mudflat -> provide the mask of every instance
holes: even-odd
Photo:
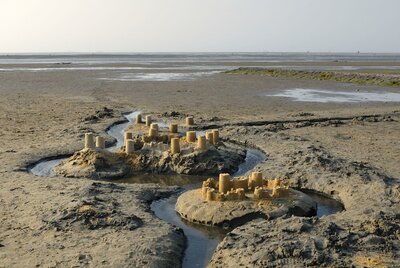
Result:
[[[28,68],[61,67],[48,64],[2,64],[0,68],[18,67],[22,70],[0,71],[0,267],[65,267],[89,265],[94,266],[175,267],[180,265],[185,247],[185,237],[181,230],[157,218],[149,208],[152,201],[173,194],[178,187],[152,184],[127,184],[62,177],[38,177],[26,172],[29,165],[45,157],[70,154],[83,147],[83,135],[87,132],[104,135],[106,127],[124,118],[121,113],[136,110],[167,120],[175,113],[194,116],[198,126],[220,128],[222,138],[260,148],[269,158],[255,168],[271,177],[284,176],[293,187],[309,189],[323,193],[342,202],[345,208],[343,212],[320,218],[294,217],[252,221],[232,230],[218,246],[209,264],[210,267],[260,266],[279,267],[287,265],[342,266],[400,266],[400,175],[399,160],[400,102],[300,102],[288,97],[269,96],[285,90],[298,88],[347,92],[383,92],[400,93],[400,88],[375,86],[283,77],[214,73],[206,74],[190,79],[155,81],[151,79],[122,79],[129,72],[147,77],[149,70],[117,69],[121,67],[143,67],[136,64],[98,64],[99,69],[86,69],[74,64],[68,65],[72,69],[33,71]],[[266,64],[246,62],[230,64],[236,66],[261,66]],[[392,63],[385,62],[374,65],[398,66],[398,62]],[[339,63],[327,62],[316,65],[335,66]],[[166,72],[153,70],[152,74]],[[362,63],[369,67],[375,63]]]

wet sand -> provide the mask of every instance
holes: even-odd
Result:
[[[0,267],[53,266],[69,267],[74,265],[109,266],[139,266],[162,267],[179,265],[184,247],[184,237],[178,229],[156,218],[150,210],[150,201],[173,193],[177,189],[166,186],[98,183],[83,179],[77,179],[36,177],[25,172],[28,165],[45,157],[71,153],[81,148],[84,132],[103,133],[109,125],[123,118],[121,113],[138,109],[157,115],[174,111],[194,116],[199,124],[223,126],[222,136],[256,146],[268,154],[268,161],[256,167],[265,174],[286,176],[293,186],[311,189],[329,194],[343,203],[347,211],[316,220],[296,217],[271,221],[255,221],[233,230],[217,248],[210,265],[231,267],[240,264],[251,266],[295,264],[318,265],[369,265],[376,262],[395,266],[399,264],[399,185],[400,171],[398,167],[400,104],[383,102],[327,103],[295,102],[288,98],[264,96],[293,88],[334,90],[352,92],[400,91],[395,88],[354,85],[334,82],[287,78],[217,74],[204,76],[190,81],[121,81],[98,79],[118,76],[120,71],[100,70],[66,70],[53,72],[0,72],[0,254]],[[138,219],[134,229],[112,227],[90,229],[85,225],[74,225],[63,220],[63,215],[73,212],[87,202],[114,203],[115,208],[103,207],[106,211],[114,209],[118,215],[135,215]],[[302,123],[249,125],[243,126],[234,124],[261,120],[302,120]],[[316,123],[307,119],[346,117],[350,120],[324,120]],[[359,115],[376,115],[376,117],[358,120]],[[102,201],[94,201],[93,192],[97,192]],[[114,110],[111,114],[104,113],[103,106]],[[267,236],[258,237],[260,231]],[[303,251],[297,252],[294,245]]]

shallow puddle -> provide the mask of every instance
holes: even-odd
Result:
[[[154,72],[156,73],[125,73],[121,74],[116,77],[108,78],[98,78],[102,80],[119,81],[153,81],[157,82],[157,81],[161,82],[166,81],[191,81],[205,76],[209,76],[215,74],[220,73],[220,71],[201,71],[196,72],[177,72],[171,73],[173,72],[160,73]]]
[[[56,175],[53,169],[56,166],[64,160],[68,158],[66,157],[60,157],[62,158],[58,158],[50,160],[43,160],[35,164],[31,167],[28,168],[28,171],[33,174],[37,176],[53,177]]]
[[[325,216],[333,214],[340,212],[344,210],[344,206],[339,202],[332,198],[330,198],[324,195],[311,190],[301,189],[302,192],[305,193],[317,202],[317,215],[315,216],[320,217]]]
[[[267,94],[264,96],[273,97],[282,97],[289,98],[293,101],[300,102],[308,102],[331,103],[349,103],[372,102],[400,102],[400,93],[384,92],[363,92],[359,91],[355,92],[339,91],[330,90],[314,89],[308,89],[297,88],[284,90],[282,92],[273,94]]]

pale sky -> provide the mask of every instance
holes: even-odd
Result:
[[[225,52],[357,52],[400,52],[400,0],[216,0],[35,0],[0,0],[0,53],[27,52]]]

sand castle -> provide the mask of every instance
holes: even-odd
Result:
[[[270,179],[264,178],[261,172],[254,171],[248,176],[233,178],[228,173],[220,173],[217,181],[211,178],[204,181],[201,188],[187,191],[180,195],[177,201],[175,208],[182,218],[191,222],[206,225],[214,225],[226,227],[234,226],[244,221],[257,218],[272,219],[277,217],[294,215],[299,216],[312,216],[316,214],[317,205],[315,201],[305,194],[299,191],[290,188],[280,178]]]
[[[188,117],[179,125],[175,121],[167,125],[153,121],[150,115],[138,114],[131,126],[123,134],[123,146],[113,151],[104,150],[105,146],[104,138],[99,136],[95,137],[92,133],[86,133],[84,137],[84,149],[78,152],[55,168],[57,174],[70,177],[112,178],[140,172],[214,175],[223,172],[234,172],[240,163],[244,161],[246,154],[246,150],[233,144],[226,144],[220,140],[219,129],[209,130],[205,135],[194,130],[195,123],[193,117]],[[113,170],[118,170],[116,176],[112,175]],[[127,173],[122,175],[121,170]]]
[[[253,194],[253,198],[257,200],[283,197],[288,191],[288,186],[282,182],[282,180],[277,178],[272,180],[264,179],[261,172],[252,172],[251,176],[247,176],[236,178],[232,178],[228,173],[220,173],[218,183],[212,177],[203,182],[201,190],[201,194],[204,201],[222,201],[243,200],[246,198],[246,194],[251,193]]]

